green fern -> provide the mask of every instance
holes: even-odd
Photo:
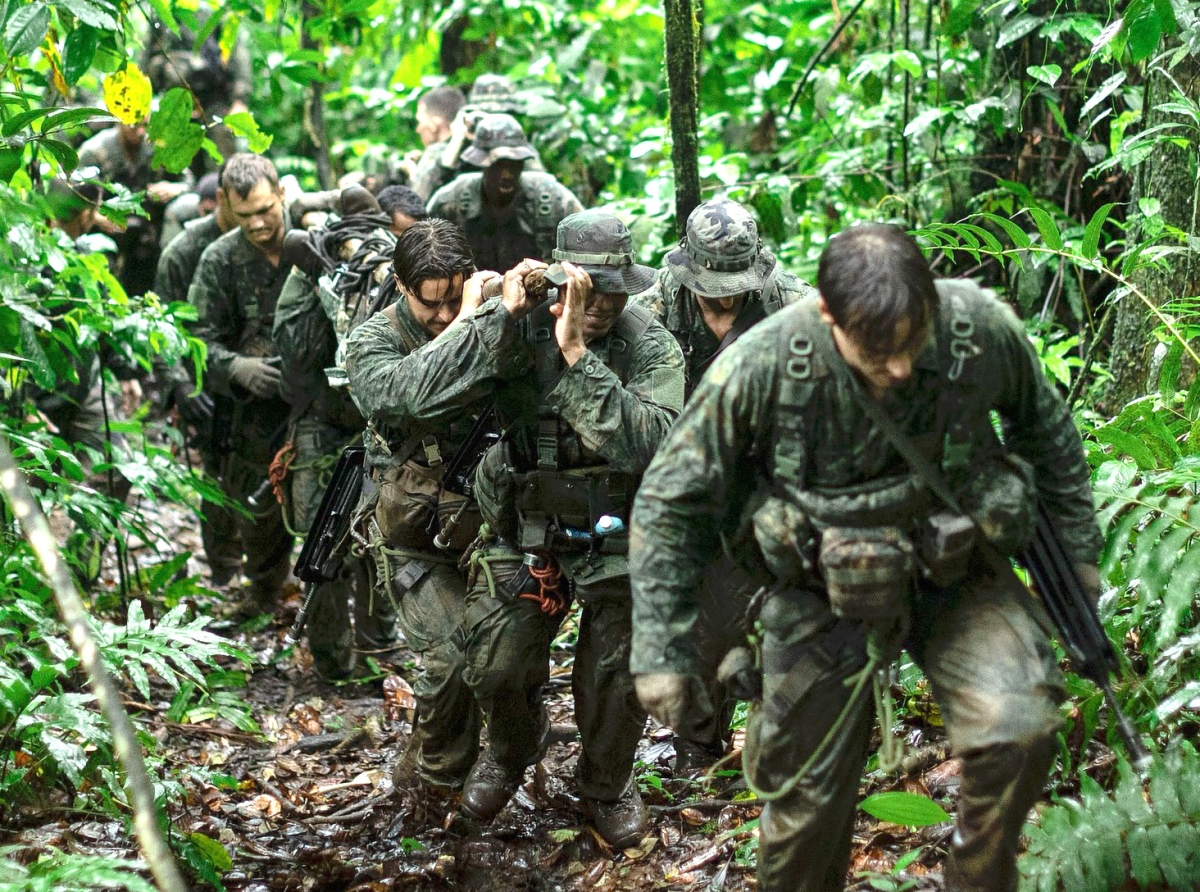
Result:
[[[1026,825],[1027,850],[1020,862],[1021,892],[1107,892],[1128,887],[1130,880],[1139,888],[1193,889],[1200,885],[1200,756],[1187,742],[1172,746],[1164,756],[1155,756],[1149,771],[1148,788],[1124,760],[1119,760],[1116,786],[1110,796],[1088,776],[1082,775],[1080,800],[1063,800],[1042,812],[1036,824]]]

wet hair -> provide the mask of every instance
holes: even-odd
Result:
[[[469,276],[476,270],[471,250],[463,232],[454,224],[441,218],[430,218],[419,221],[397,237],[393,255],[393,270],[397,281],[415,295],[426,280],[451,279],[458,275]]]
[[[272,162],[263,156],[250,153],[238,153],[229,158],[222,167],[220,175],[220,184],[227,194],[234,191],[244,200],[259,183],[266,181],[272,189],[277,190],[280,184],[278,172]]]
[[[399,185],[390,185],[381,190],[377,195],[377,199],[384,214],[390,218],[394,217],[396,213],[402,213],[415,220],[421,220],[428,217],[425,205],[417,193],[407,186]]]
[[[439,86],[428,91],[419,98],[418,104],[424,107],[427,113],[441,118],[448,123],[452,121],[466,103],[466,99],[462,92],[457,88],[449,86]]]
[[[817,279],[818,288],[828,310],[838,325],[868,351],[888,354],[916,346],[927,334],[927,326],[938,313],[939,299],[928,264],[915,240],[897,226],[882,224],[859,225],[838,234],[829,241],[820,258]],[[909,321],[909,334],[905,343],[897,343],[895,332],[903,320]]]
[[[217,191],[220,181],[218,172],[208,172],[197,182],[196,192],[202,200],[216,201]]]

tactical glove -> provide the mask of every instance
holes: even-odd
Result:
[[[184,422],[195,427],[200,427],[210,421],[213,417],[214,405],[212,398],[206,393],[202,392],[193,395],[194,389],[191,384],[179,384],[173,389],[172,400]]]
[[[1097,605],[1104,588],[1097,564],[1077,562],[1074,567],[1084,592],[1094,606]]]
[[[691,705],[702,709],[708,699],[697,679],[687,675],[672,673],[655,673],[634,676],[635,690],[639,700],[651,715],[663,725],[677,729],[682,722],[686,709]]]
[[[231,361],[230,372],[231,380],[255,396],[264,399],[280,397],[281,371],[272,363],[279,361],[259,357],[237,356]]]

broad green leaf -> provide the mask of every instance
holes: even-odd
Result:
[[[78,25],[67,37],[64,45],[62,73],[67,83],[73,86],[87,72],[91,65],[99,42],[99,31],[86,25]]]
[[[194,832],[189,835],[190,841],[197,847],[217,870],[223,872],[232,869],[232,861],[228,852],[220,842],[198,832]]]
[[[978,217],[993,223],[1003,229],[1017,248],[1028,248],[1031,243],[1029,236],[1021,227],[1009,219],[995,214],[983,213]]]
[[[1095,212],[1086,227],[1081,249],[1081,254],[1088,259],[1094,259],[1098,252],[1098,245],[1103,226],[1112,208],[1116,206],[1115,202],[1105,204]]]
[[[40,132],[45,133],[55,129],[66,128],[95,118],[99,118],[111,120],[107,111],[99,108],[85,107],[59,110],[52,110],[42,121],[39,127]]]
[[[974,20],[976,10],[982,5],[982,0],[960,0],[953,7],[946,17],[941,31],[945,36],[954,37],[964,34],[971,26]]]
[[[1027,68],[1027,73],[1036,80],[1053,87],[1061,75],[1062,71],[1061,66],[1054,64],[1031,66]]]
[[[1036,207],[1028,207],[1027,211],[1037,227],[1045,245],[1054,251],[1061,251],[1063,247],[1062,237],[1055,222],[1048,212]]]
[[[64,172],[69,173],[75,170],[78,165],[78,153],[67,143],[59,140],[48,138],[41,138],[38,144],[53,156]]]
[[[948,108],[935,107],[924,110],[909,122],[904,131],[904,136],[913,137],[922,135],[937,122],[950,113]]]
[[[1118,450],[1118,454],[1122,453],[1134,459],[1142,470],[1152,470],[1157,467],[1157,463],[1152,452],[1140,438],[1128,432],[1110,426],[1101,428],[1093,432],[1093,436],[1100,442],[1111,444]]]
[[[904,826],[919,827],[942,823],[951,820],[950,816],[936,803],[927,797],[905,792],[886,792],[869,796],[860,803],[862,810],[880,820]]]
[[[155,13],[158,17],[173,33],[178,35],[180,31],[179,25],[172,11],[170,0],[150,0],[151,5]]]
[[[996,45],[997,50],[1021,39],[1029,34],[1045,21],[1045,17],[1021,14],[1016,16],[1004,24],[1000,31]]]
[[[83,24],[106,31],[117,31],[120,26],[112,8],[103,3],[95,2],[95,0],[53,0],[54,5],[67,9]]]
[[[27,55],[39,46],[45,38],[49,29],[51,16],[49,7],[38,1],[17,9],[10,18],[5,28],[5,43],[7,54],[11,57]]]
[[[1160,26],[1165,34],[1174,35],[1178,30],[1178,22],[1172,5],[1170,0],[1153,0],[1154,7],[1159,19]]]
[[[1081,109],[1079,115],[1081,119],[1086,118],[1089,114],[1093,110],[1125,82],[1127,76],[1125,72],[1119,72],[1105,80],[1091,97],[1087,101]]]
[[[156,146],[152,163],[163,167],[173,173],[178,173],[187,167],[204,142],[204,128],[191,120],[195,104],[191,93],[186,89],[178,87],[170,90],[160,101],[159,109],[152,115],[146,137]]]
[[[4,147],[0,149],[0,182],[9,182],[12,177],[20,167],[23,159],[24,152],[24,148]]]
[[[262,131],[252,115],[247,111],[225,116],[221,121],[236,134],[247,139],[250,151],[256,153],[263,153],[270,147],[273,141],[273,136]]]
[[[1170,345],[1160,371],[1158,383],[1160,391],[1165,402],[1170,403],[1174,398],[1177,391],[1179,376],[1181,371],[1184,352],[1184,345],[1182,341],[1174,340]]]
[[[1128,33],[1128,45],[1132,62],[1137,63],[1151,56],[1158,48],[1162,40],[1163,30],[1158,13],[1154,6],[1147,1],[1135,16],[1127,10],[1125,20]]]

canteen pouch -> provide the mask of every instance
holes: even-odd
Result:
[[[441,467],[429,468],[411,459],[400,466],[387,468],[378,478],[380,492],[374,514],[381,533],[389,547],[398,548],[430,549],[432,537],[469,501],[467,497],[444,490],[441,485]],[[449,550],[461,551],[469,545],[478,532],[481,521],[478,508],[470,504],[463,513],[449,538]]]
[[[831,609],[836,616],[847,619],[875,622],[904,615],[907,611],[914,569],[914,547],[909,537],[897,527],[882,526],[863,528],[830,527],[822,533],[819,557],[819,566],[827,588]]]
[[[978,535],[974,524],[970,518],[945,509],[930,516],[923,522],[918,552],[923,575],[935,586],[946,587],[954,584],[965,576],[969,567],[969,559],[976,546]]]

